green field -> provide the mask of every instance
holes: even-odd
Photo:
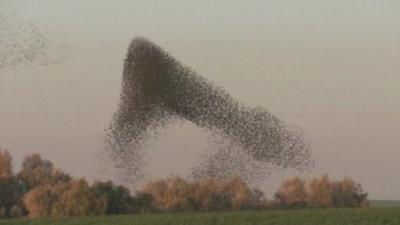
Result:
[[[10,220],[4,220],[0,221],[0,225],[96,225],[169,225],[263,225],[383,225],[400,224],[400,208],[391,207],[393,208],[346,209],[313,209],[291,210],[278,210],[259,212],[236,212],[204,213],[182,213],[160,214],[120,216],[108,216],[77,218],[51,219],[42,219],[32,220],[28,219]]]
[[[371,200],[370,203],[372,207],[400,207],[400,200]]]

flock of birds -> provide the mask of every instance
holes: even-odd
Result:
[[[117,168],[121,168],[130,179],[135,180],[143,178],[144,154],[144,143],[156,135],[172,121],[181,120],[188,121],[210,132],[214,139],[215,150],[208,153],[192,171],[194,177],[214,177],[221,178],[234,175],[239,176],[248,181],[259,179],[267,174],[272,167],[294,168],[299,169],[304,168],[309,164],[311,154],[310,149],[299,130],[291,128],[265,109],[259,107],[251,108],[239,102],[222,89],[198,74],[188,66],[184,66],[161,48],[145,38],[137,37],[131,43],[124,64],[122,79],[122,89],[119,106],[107,131],[106,138],[107,150]]]
[[[68,56],[68,46],[63,40],[62,36],[50,31],[37,26],[33,23],[24,21],[14,16],[0,14],[0,69],[13,68],[18,66],[35,65],[52,65],[62,63]]]
[[[212,151],[205,151],[198,164],[193,166],[191,173],[192,177],[197,178],[211,177],[216,178],[224,178],[232,176],[238,176],[249,182],[260,180],[268,174],[273,167],[304,169],[310,164],[311,151],[301,132],[289,126],[265,109],[259,107],[251,108],[239,102],[224,90],[198,74],[191,68],[182,64],[158,46],[144,38],[139,37],[132,40],[125,59],[122,77],[122,88],[119,105],[106,132],[105,142],[108,155],[115,167],[121,169],[121,174],[132,182],[142,179],[145,175],[143,169],[146,163],[144,144],[155,136],[170,123],[176,121],[188,121],[205,130],[212,136],[210,143]],[[32,23],[26,23],[14,17],[7,17],[0,14],[0,69],[29,64],[46,65],[52,65],[63,61],[68,51],[67,46],[53,33],[40,29]]]

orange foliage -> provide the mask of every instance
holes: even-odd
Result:
[[[305,207],[307,204],[307,200],[308,198],[306,189],[305,184],[305,182],[298,177],[293,177],[283,182],[279,188],[275,196],[278,202],[278,204],[284,207]]]
[[[333,206],[336,207],[361,207],[368,206],[369,202],[367,198],[368,194],[364,192],[362,188],[360,183],[356,183],[353,179],[346,177],[339,181],[333,183],[332,194],[332,198]]]
[[[152,199],[151,206],[152,208],[159,211],[183,211],[192,210],[192,206],[189,198],[187,197],[193,195],[193,191],[192,187],[188,182],[181,178],[177,177],[171,177],[171,178],[155,180],[145,184],[140,193],[145,194],[150,194]]]
[[[8,151],[0,149],[0,179],[8,179],[12,177],[13,176],[12,169],[12,158]]]
[[[309,189],[309,201],[312,206],[317,207],[327,207],[332,206],[332,196],[333,186],[328,176],[324,175],[320,178],[315,178],[310,181],[308,185]]]
[[[259,202],[265,200],[260,194],[260,192],[255,192],[250,189],[245,182],[239,178],[235,178],[224,180],[217,180],[209,178],[205,179],[201,179],[190,182],[178,177],[172,177],[165,179],[160,179],[148,182],[144,186],[139,192],[138,194],[142,196],[145,195],[149,196],[151,208],[156,211],[164,211],[168,212],[175,211],[191,211],[196,210],[200,211],[221,210],[235,210],[259,207],[263,204]]]
[[[34,218],[39,217],[55,217],[76,216],[97,215],[104,214],[106,205],[105,199],[100,198],[96,198],[94,192],[91,191],[88,184],[84,179],[74,181],[74,180],[68,182],[51,185],[50,184],[37,186],[27,193],[25,195],[23,200],[30,217]]]
[[[339,181],[331,181],[327,175],[324,175],[319,178],[315,178],[308,182],[308,188],[305,187],[305,182],[297,177],[284,181],[275,196],[278,205],[282,207],[302,207],[306,206],[317,207],[363,207],[368,205],[367,193],[364,192],[360,184],[349,178],[344,178]]]

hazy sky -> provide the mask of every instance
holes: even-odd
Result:
[[[9,149],[18,165],[25,154],[37,152],[71,174],[96,179],[113,179],[113,173],[106,167],[101,167],[98,155],[101,151],[103,131],[117,107],[123,59],[130,40],[138,35],[147,37],[164,48],[177,58],[220,86],[248,105],[265,107],[280,118],[303,129],[311,141],[316,167],[308,176],[328,174],[335,178],[349,176],[361,182],[372,199],[400,199],[400,41],[400,0],[359,0],[327,1],[323,0],[227,1],[98,1],[51,1],[34,1],[0,0],[0,13],[29,22],[62,36],[69,46],[70,56],[64,63],[52,66],[19,66],[0,70],[0,146]],[[146,169],[151,176],[184,175],[207,144],[205,133],[188,123],[181,125],[174,125],[160,138],[145,146],[151,159]],[[270,196],[282,179],[297,173],[288,171],[275,173],[261,185]]]

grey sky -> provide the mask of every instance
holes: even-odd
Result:
[[[0,146],[10,149],[18,165],[25,154],[38,152],[55,162],[58,166],[74,175],[98,179],[112,178],[112,171],[100,169],[98,155],[102,146],[103,131],[118,103],[123,58],[130,40],[137,35],[146,36],[210,80],[223,87],[244,103],[265,107],[282,119],[303,129],[312,143],[316,167],[309,176],[327,173],[336,178],[350,176],[361,182],[372,198],[400,199],[400,169],[398,162],[400,158],[400,75],[400,2],[395,0],[327,1],[323,0],[229,1],[54,1],[30,1],[0,0],[0,13],[17,17],[62,35],[70,47],[70,58],[60,65],[40,67],[34,65],[0,70]],[[162,137],[147,145],[151,160],[147,169],[152,176],[165,176],[172,173],[183,175],[206,145],[206,138],[203,132],[189,124],[173,125]],[[270,195],[280,180],[295,172],[277,172],[262,185]]]

